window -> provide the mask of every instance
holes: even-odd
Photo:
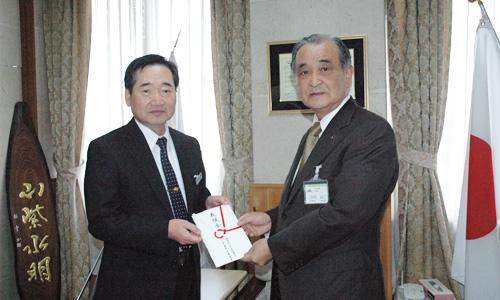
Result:
[[[90,63],[84,131],[83,157],[86,157],[86,150],[90,141],[106,133],[127,123],[133,117],[125,102],[123,79],[125,69],[133,59],[148,53],[156,53],[169,58],[178,36],[174,54],[179,68],[180,83],[177,98],[177,110],[169,125],[197,138],[200,143],[207,173],[207,186],[213,194],[220,194],[222,175],[220,140],[217,122],[213,86],[211,51],[210,0],[131,0],[127,1],[113,0],[92,0],[92,29]]]
[[[454,1],[453,6],[451,47],[448,92],[445,119],[442,137],[438,154],[438,174],[441,185],[445,205],[449,222],[453,228],[452,233],[456,230],[458,220],[464,170],[470,106],[472,87],[474,56],[474,47],[476,31],[482,13],[477,3],[470,3],[466,1]],[[500,28],[500,5],[494,1],[485,1],[484,5],[495,29]]]

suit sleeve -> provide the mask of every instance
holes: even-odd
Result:
[[[123,192],[123,184],[120,180],[121,175],[118,161],[112,151],[102,143],[94,142],[89,145],[88,156],[85,178],[85,199],[90,231],[95,237],[115,246],[158,255],[170,255],[169,251],[176,251],[176,242],[168,238],[168,219],[160,214],[152,214],[146,215],[142,212],[124,208],[124,198],[131,197]],[[144,199],[135,199],[140,203]]]
[[[274,208],[267,211],[265,212],[270,216],[271,220],[271,224],[277,224],[278,215],[279,211],[279,204],[278,206]]]
[[[398,172],[398,164],[394,133],[386,121],[373,124],[368,129],[352,138],[344,154],[338,174],[330,174],[328,179],[330,202],[304,215],[279,232],[269,238],[268,242],[275,263],[282,272],[288,274],[306,264],[312,259],[326,250],[340,245],[361,230],[365,224],[378,217],[383,205],[395,186]]]

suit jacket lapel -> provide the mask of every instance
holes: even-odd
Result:
[[[294,183],[291,187],[285,205],[290,203],[290,199],[293,199],[302,187],[302,183],[310,179],[314,176],[315,166],[320,165],[326,156],[345,138],[345,133],[341,130],[350,123],[354,112],[356,108],[356,105],[352,97],[341,109],[331,121],[321,136],[301,171],[297,173]],[[296,166],[290,171],[295,173]],[[300,150],[299,159],[302,153]],[[302,141],[306,141],[304,137]]]
[[[125,143],[124,148],[130,152],[131,159],[135,161],[135,166],[143,175],[147,180],[157,196],[159,201],[163,204],[172,217],[174,216],[169,203],[167,194],[153,156],[145,138],[133,118],[126,126],[127,128],[127,133],[124,137]]]
[[[304,134],[302,138],[300,143],[296,154],[289,172],[285,181],[284,188],[281,198],[280,203],[280,208],[283,208],[288,201],[289,199],[289,194],[293,186],[295,173],[301,158],[309,130]]]

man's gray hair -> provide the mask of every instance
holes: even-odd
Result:
[[[292,59],[290,65],[292,70],[295,75],[296,71],[296,56],[301,47],[307,44],[319,44],[325,41],[332,41],[338,48],[339,55],[339,59],[342,69],[345,70],[351,63],[351,56],[348,48],[340,38],[336,37],[332,37],[327,35],[321,34],[312,34],[312,35],[305,37],[294,45],[292,52]]]

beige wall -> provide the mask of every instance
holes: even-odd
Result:
[[[251,49],[253,114],[254,178],[255,182],[282,183],[286,176],[301,137],[310,125],[313,115],[289,114],[268,114],[267,60],[266,47],[267,42],[296,40],[313,33],[321,33],[340,36],[353,35],[367,35],[368,47],[368,75],[369,109],[385,117],[386,116],[385,37],[384,1],[362,0],[353,1],[333,0],[251,0]]]

